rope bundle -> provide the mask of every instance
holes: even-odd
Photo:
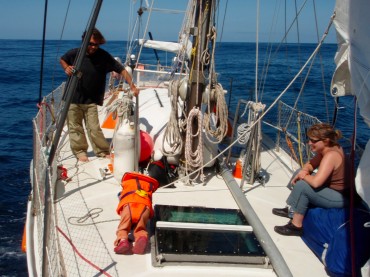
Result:
[[[251,129],[249,124],[245,123],[241,123],[237,129],[237,139],[240,144],[245,145],[246,145],[249,140],[250,136]]]
[[[120,121],[125,118],[128,118],[131,114],[132,108],[133,110],[134,102],[129,98],[130,97],[125,95],[121,98],[118,98],[114,100],[111,104],[106,107],[108,113],[113,112],[111,113],[116,112],[118,117],[119,117]]]
[[[228,124],[228,112],[223,90],[221,84],[217,84],[214,91],[215,95],[216,102],[215,100],[216,106],[216,122],[215,126],[212,126],[211,123],[210,111],[204,115],[204,125],[206,132],[207,137],[211,142],[216,144],[221,142],[225,136],[227,132]],[[210,107],[210,95],[208,98],[208,110]],[[211,140],[208,135],[212,136],[216,140]]]
[[[171,80],[169,86],[169,95],[171,99],[171,110],[169,122],[167,124],[163,138],[163,154],[166,156],[174,156],[180,154],[182,150],[183,146],[183,142],[178,122],[177,118],[178,112],[178,103],[177,105],[178,93],[179,81]],[[165,142],[171,147],[171,151],[167,151],[165,147]]]
[[[200,167],[202,168],[198,173],[193,179],[198,177],[200,171],[201,177],[201,181],[204,181],[203,166],[203,150],[202,145],[203,147],[202,130],[202,114],[199,108],[194,107],[189,113],[187,121],[186,139],[185,150],[186,168],[187,176],[189,172],[188,166],[192,168],[196,168]],[[198,129],[196,133],[193,133],[192,122],[196,120],[198,121]],[[194,152],[192,149],[193,143],[193,139],[198,136],[198,144]]]

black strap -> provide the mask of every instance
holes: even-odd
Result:
[[[120,200],[121,200],[125,197],[136,192],[136,190],[132,190],[134,191],[130,191],[121,196],[120,195]]]
[[[138,190],[142,190],[141,185],[138,178],[136,176],[135,180],[136,178],[136,182],[137,184]],[[153,185],[150,181],[149,183],[150,185],[149,192],[153,190]]]

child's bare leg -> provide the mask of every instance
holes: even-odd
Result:
[[[133,253],[138,254],[144,254],[145,252],[148,240],[148,233],[146,227],[146,225],[149,219],[150,215],[150,211],[148,207],[145,207],[145,211],[142,214],[138,222],[134,231],[135,243],[133,249],[132,248]]]
[[[117,237],[116,242],[119,240],[122,239],[128,239],[128,235],[131,229],[131,219],[129,205],[125,205],[122,210],[121,213],[121,217],[120,222],[117,229],[116,233]],[[117,245],[116,243],[114,244]]]

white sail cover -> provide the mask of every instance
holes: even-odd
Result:
[[[332,96],[336,97],[348,95],[352,94],[351,87],[351,79],[349,71],[348,57],[349,53],[348,16],[348,3],[345,1],[337,1],[336,4],[335,11],[336,15],[334,20],[334,24],[336,28],[338,49],[335,58],[335,63],[338,65],[333,75],[331,85],[331,92]]]
[[[139,39],[139,45],[142,45],[147,48],[151,48],[153,49],[166,51],[178,54],[180,51],[184,51],[184,53],[186,53],[188,59],[190,58],[192,45],[190,42],[186,43],[169,42],[165,41],[148,40],[144,39]]]
[[[335,73],[332,80],[331,92],[335,96],[347,95],[349,93],[356,95],[360,113],[367,125],[370,126],[370,18],[369,14],[370,8],[370,0],[364,0],[352,1],[350,0],[337,0],[335,9],[336,15],[334,23],[337,31],[338,49],[335,59],[337,66]],[[370,207],[370,141],[369,139],[356,173],[356,189],[358,193]]]

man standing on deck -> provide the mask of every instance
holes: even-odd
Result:
[[[123,76],[136,97],[139,91],[134,84],[131,77],[121,64],[117,61],[106,51],[99,47],[107,41],[96,27],[92,33],[85,57],[81,67],[82,76],[79,80],[70,105],[67,118],[71,148],[73,153],[79,161],[84,162],[88,161],[87,151],[88,145],[83,125],[84,121],[86,128],[95,155],[99,157],[110,157],[109,144],[105,138],[101,129],[98,117],[97,105],[102,105],[103,103],[106,84],[106,74],[113,71]],[[66,74],[70,77],[73,73],[75,60],[78,54],[79,48],[75,48],[66,52],[60,59],[60,63]],[[84,32],[81,39],[84,39],[86,32]]]

